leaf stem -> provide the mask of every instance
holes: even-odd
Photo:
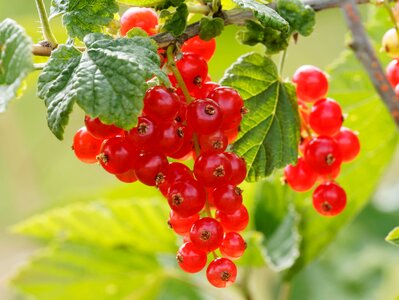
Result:
[[[48,18],[45,6],[43,0],[35,0],[37,9],[39,16],[42,28],[43,35],[45,39],[50,45],[51,48],[54,49],[57,47],[57,42],[55,37],[51,29]]]
[[[287,54],[287,49],[285,49],[282,53],[280,57],[279,68],[279,73],[282,78],[285,62]]]
[[[191,4],[187,4],[187,6],[189,13],[199,14],[208,15],[211,11],[210,7],[206,5],[197,4],[195,5]]]

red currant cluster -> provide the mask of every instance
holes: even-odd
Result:
[[[73,148],[77,157],[86,164],[99,162],[104,169],[124,182],[130,183],[137,181],[150,186],[156,186],[166,198],[171,209],[168,223],[175,232],[183,237],[184,244],[178,250],[176,258],[179,265],[185,272],[194,273],[199,272],[206,266],[208,254],[212,253],[214,259],[209,263],[206,273],[209,282],[216,287],[225,287],[236,281],[237,269],[232,261],[242,256],[246,248],[246,244],[239,232],[245,229],[249,221],[248,211],[242,203],[242,191],[238,186],[245,179],[247,171],[245,161],[234,153],[226,152],[227,145],[236,137],[244,109],[244,101],[235,90],[209,81],[207,60],[211,58],[215,49],[215,40],[205,42],[198,38],[194,38],[187,41],[182,48],[181,58],[174,62],[177,72],[172,72],[169,77],[174,87],[155,86],[147,90],[143,100],[144,104],[142,114],[138,117],[137,126],[127,132],[112,125],[105,125],[97,118],[85,117],[85,127],[78,130],[74,138]],[[169,163],[168,158],[179,160],[195,159],[193,170],[178,161]],[[153,32],[151,28],[146,27],[136,22],[134,26]],[[128,28],[123,27],[122,33],[127,32]],[[129,22],[122,16],[121,22]],[[148,12],[148,8],[141,11]]]
[[[313,206],[321,215],[334,216],[342,212],[346,205],[347,200],[345,190],[334,181],[339,174],[342,163],[352,161],[358,154],[360,150],[360,144],[357,136],[353,131],[341,126],[344,120],[340,105],[335,101],[326,97],[328,89],[328,80],[325,74],[316,67],[306,65],[299,68],[293,76],[293,81],[296,85],[296,90],[301,120],[301,142],[299,149],[303,156],[299,158],[297,164],[287,166],[284,171],[285,180],[292,189],[298,192],[311,190],[317,181],[322,181],[313,192]]]

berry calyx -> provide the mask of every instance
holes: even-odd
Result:
[[[189,273],[195,273],[201,271],[205,266],[207,262],[207,252],[197,249],[194,244],[190,242],[187,242],[181,246],[178,251],[176,257],[178,263],[182,270]]]
[[[224,288],[230,285],[235,282],[237,274],[237,269],[234,263],[230,260],[226,258],[217,258],[211,262],[208,266],[206,273],[208,281],[214,286],[218,288]]]
[[[219,222],[213,218],[208,217],[204,217],[196,221],[193,225],[190,231],[190,239],[195,246],[199,249],[204,251],[208,251],[208,252],[216,250],[221,244],[223,240],[223,228]]]
[[[334,216],[340,213],[345,208],[347,200],[345,190],[337,184],[333,182],[326,182],[319,185],[315,190],[313,194],[313,205],[316,210],[322,215],[327,216]]]

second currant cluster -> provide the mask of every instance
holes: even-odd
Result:
[[[344,119],[340,105],[332,99],[326,97],[328,90],[328,80],[326,75],[319,69],[313,66],[306,65],[299,68],[293,76],[293,81],[296,85],[296,90],[301,121],[301,142],[299,149],[301,154],[296,165],[290,165],[285,168],[284,173],[285,180],[292,189],[298,192],[304,192],[313,188],[316,182],[320,182],[313,193],[313,205],[317,212],[325,216],[334,216],[342,212],[347,202],[347,196],[345,191],[335,180],[340,173],[341,164],[353,161],[360,151],[360,144],[357,135],[351,130],[342,126]]]

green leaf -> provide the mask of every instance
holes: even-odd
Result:
[[[397,246],[399,246],[399,227],[397,227],[391,231],[386,238],[386,241]]]
[[[167,2],[167,0],[117,0],[117,2],[123,4],[131,6],[142,7],[154,7],[161,6]]]
[[[32,42],[25,32],[23,28],[18,25],[14,20],[6,19],[0,23],[0,113],[5,111],[8,104],[12,99],[19,96],[20,89],[28,73],[33,70],[32,54],[31,53]]]
[[[131,38],[121,38],[113,39],[108,36],[100,34],[91,34],[86,36],[85,41],[87,49],[83,54],[71,46],[61,46],[55,51],[39,78],[38,87],[38,96],[44,100],[48,110],[48,124],[51,130],[60,140],[63,136],[64,129],[68,122],[69,115],[75,102],[89,115],[93,117],[98,117],[106,124],[112,124],[125,129],[129,129],[133,127],[142,108],[142,100],[147,87],[146,81],[155,75],[159,77],[163,82],[167,82],[167,77],[159,68],[159,58],[157,54],[157,48],[150,38],[138,36]]]
[[[224,20],[221,18],[217,18],[219,17],[213,18],[203,17],[200,21],[200,28],[199,37],[203,40],[208,41],[215,37],[220,35],[222,32],[224,28]]]
[[[299,247],[300,237],[298,231],[298,225],[299,219],[297,214],[293,205],[293,197],[292,193],[287,186],[282,187],[280,180],[277,175],[273,181],[265,181],[259,184],[255,196],[255,203],[253,219],[256,230],[262,232],[264,236],[263,243],[263,252],[268,263],[271,268],[276,271],[281,271],[291,267],[299,256]]]
[[[271,174],[274,169],[283,167],[288,164],[296,161],[298,153],[297,146],[299,142],[299,119],[294,87],[290,84],[280,82],[275,63],[270,59],[257,53],[251,53],[243,56],[227,70],[220,83],[232,87],[238,91],[245,101],[245,106],[249,109],[249,113],[245,115],[241,124],[239,136],[233,146],[234,151],[245,158],[248,168],[247,181],[255,181]]]
[[[245,28],[238,31],[237,32],[236,37],[239,42],[245,45],[254,46],[259,43],[263,43],[265,36],[264,37],[265,32],[264,27],[258,22],[250,20],[246,20],[246,26]]]
[[[50,11],[50,18],[53,18],[58,15],[63,14],[63,24],[66,26],[69,36],[73,38],[78,37],[81,41],[88,33],[98,32],[102,32],[102,27],[107,25],[114,19],[114,14],[118,12],[119,8],[115,1],[116,0],[52,0],[52,5]]]
[[[175,37],[180,35],[185,31],[187,24],[187,18],[189,13],[188,10],[187,5],[183,3],[178,6],[176,10],[173,14],[169,14],[164,25],[163,30],[170,32]]]
[[[114,200],[110,202],[95,202],[74,204],[64,208],[56,209],[41,215],[35,216],[13,227],[14,232],[46,241],[50,241],[55,239],[70,242],[83,243],[105,247],[126,247],[143,252],[152,253],[158,252],[171,253],[176,252],[175,236],[166,223],[168,212],[165,205],[161,205],[160,201],[155,199],[136,199],[134,200]]]
[[[269,27],[276,30],[284,32],[289,32],[289,23],[283,18],[274,10],[266,5],[260,3],[255,0],[235,0],[233,1],[241,7],[253,10],[255,16],[260,22],[264,27]]]
[[[309,5],[305,5],[302,1],[298,0],[277,0],[277,12],[289,23],[291,32],[297,32],[304,36],[310,35],[313,31],[315,23],[315,13],[313,9]]]
[[[138,36],[147,37],[148,36],[147,32],[140,28],[136,27],[135,27],[131,29],[127,32],[126,37],[131,38],[136,37],[134,36]]]

